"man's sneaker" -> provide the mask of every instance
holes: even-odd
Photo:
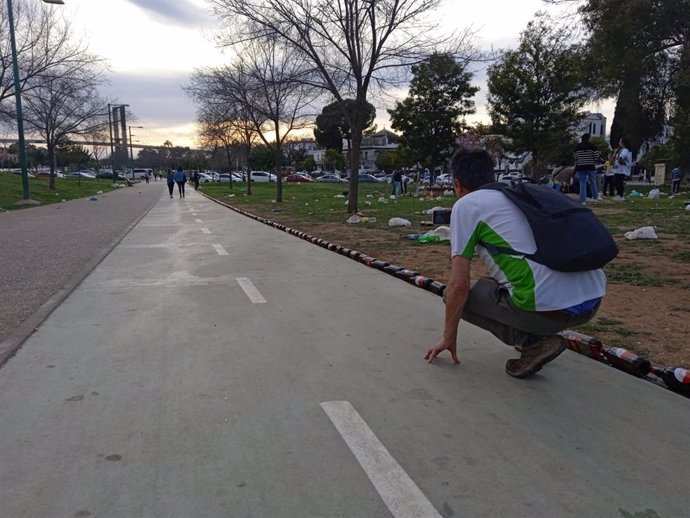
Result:
[[[547,363],[553,360],[565,350],[566,346],[561,341],[559,336],[556,335],[547,337],[528,346],[522,346],[518,349],[521,353],[520,359],[511,359],[507,361],[505,370],[510,375],[517,378],[524,378],[529,377],[536,373]]]

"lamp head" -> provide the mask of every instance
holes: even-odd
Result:
[[[42,0],[44,3],[60,5],[64,5],[64,1],[62,0]]]

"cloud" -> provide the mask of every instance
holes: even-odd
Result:
[[[188,0],[126,0],[144,10],[163,23],[170,23],[188,28],[196,28],[200,26],[204,20],[204,13],[203,9],[195,5]]]

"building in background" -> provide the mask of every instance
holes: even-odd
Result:
[[[581,122],[574,131],[574,136],[579,140],[580,136],[585,133],[589,133],[591,136],[606,139],[607,135],[606,127],[607,123],[606,117],[600,113],[588,113],[586,117]]]
[[[378,171],[376,164],[376,160],[379,154],[383,151],[394,151],[399,147],[400,137],[398,134],[384,128],[384,129],[363,137],[360,150],[360,171]],[[347,156],[349,152],[349,141],[343,140],[343,153]]]

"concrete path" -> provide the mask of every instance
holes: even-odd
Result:
[[[162,198],[155,207],[50,317],[0,372],[0,515],[10,517],[284,517],[523,517],[672,518],[688,516],[690,401],[567,351],[532,380],[518,381],[504,374],[503,365],[514,353],[481,330],[463,324],[462,365],[454,366],[445,359],[427,366],[423,352],[438,338],[444,310],[439,298],[386,275],[222,208],[192,192],[186,200]]]

